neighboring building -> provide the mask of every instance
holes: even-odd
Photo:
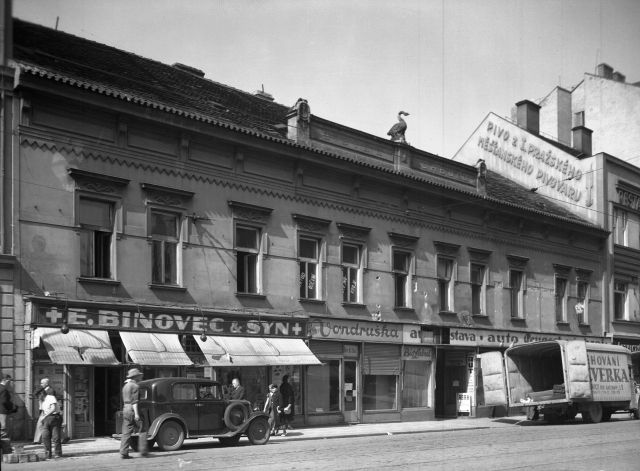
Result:
[[[476,353],[544,338],[585,338],[602,341],[602,246],[608,234],[587,220],[480,165],[466,165],[315,117],[304,99],[289,108],[278,104],[264,91],[254,95],[206,79],[199,70],[179,64],[170,66],[42,26],[14,20],[14,57],[5,63],[2,227],[2,369],[17,378],[16,391],[27,408],[12,420],[16,438],[31,434],[38,410],[30,393],[43,375],[50,376],[65,401],[65,421],[71,438],[113,433],[123,375],[133,364],[143,369],[146,377],[177,375],[216,378],[226,386],[239,375],[251,401],[260,406],[268,383],[288,374],[297,394],[295,419],[306,424],[415,420],[483,411],[476,407]],[[579,301],[587,313],[580,321],[570,314]]]
[[[605,64],[599,64],[595,75],[585,74],[584,80],[570,91],[557,87],[539,103],[524,100],[516,104],[512,121],[490,113],[454,157],[456,161],[472,163],[481,158],[485,160],[488,168],[528,188],[610,232],[609,241],[603,248],[605,258],[602,300],[605,308],[601,327],[609,341],[640,352],[640,306],[637,295],[640,275],[640,151],[640,83],[626,84],[624,76]],[[576,284],[572,292],[579,299],[584,297],[584,286]],[[580,319],[586,315],[579,305],[575,315]]]

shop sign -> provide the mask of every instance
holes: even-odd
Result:
[[[542,341],[557,340],[573,340],[582,339],[589,342],[600,343],[609,343],[605,338],[599,337],[592,337],[572,336],[556,334],[506,331],[501,331],[474,329],[456,329],[452,328],[450,331],[449,344],[454,345],[492,347],[497,348]]]
[[[182,333],[204,333],[208,335],[276,336],[283,336],[304,337],[306,321],[302,320],[260,319],[235,316],[223,317],[199,312],[189,313],[177,311],[157,311],[145,309],[138,311],[122,309],[98,309],[69,307],[66,314],[66,322],[70,327],[144,331]],[[65,318],[64,311],[54,306],[39,306],[33,323],[44,326],[61,326]]]
[[[402,350],[402,360],[415,360],[432,361],[433,357],[433,348],[424,346],[414,345],[403,345]]]
[[[640,341],[635,341],[627,339],[615,339],[613,342],[614,344],[619,345],[628,349],[632,352],[640,352]]]
[[[339,319],[333,320],[324,319],[322,320],[315,320],[309,323],[309,331],[312,337],[318,339],[328,339],[385,343],[397,343],[399,344],[403,342],[403,326],[398,324],[348,321]],[[416,343],[420,343],[418,338]]]
[[[344,356],[357,357],[359,354],[358,345],[354,344],[343,344],[343,352]]]

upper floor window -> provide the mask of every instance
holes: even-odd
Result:
[[[626,320],[628,317],[628,298],[627,300],[628,283],[620,280],[615,280],[614,285],[614,320]]]
[[[238,293],[258,294],[260,291],[260,278],[261,272],[260,267],[261,263],[260,244],[261,234],[259,228],[248,227],[237,225],[235,229],[235,245],[237,269],[237,284],[236,288]]]
[[[627,211],[618,208],[614,208],[614,244],[626,246],[628,245],[628,238],[627,234],[628,230],[628,215]]]
[[[162,211],[153,210],[150,215],[151,221],[151,229],[150,233],[152,248],[152,283],[157,284],[175,285],[179,284],[178,263],[178,259],[180,240],[180,215]]]
[[[509,265],[508,280],[509,284],[507,289],[510,289],[510,310],[512,319],[524,319],[526,314],[525,310],[526,302],[526,287],[527,285],[525,271],[528,262],[528,258],[515,255],[507,255]]]
[[[115,250],[114,243],[114,205],[113,201],[107,201],[90,198],[79,197],[79,215],[78,220],[81,228],[80,237],[80,276],[112,279],[112,261]]]
[[[343,302],[348,303],[358,303],[362,302],[361,291],[362,291],[361,246],[343,242],[342,247],[341,261],[342,269],[342,278]]]
[[[471,306],[473,315],[486,315],[486,266],[478,263],[471,263],[470,272],[471,294]]]
[[[567,289],[568,281],[565,277],[557,276],[555,278],[555,313],[557,322],[567,322]]]
[[[298,241],[299,277],[299,286],[300,288],[299,295],[301,299],[319,299],[319,291],[318,287],[320,278],[319,273],[320,262],[319,257],[319,252],[320,242],[316,239],[305,237],[300,237]]]
[[[393,250],[393,273],[394,281],[395,303],[395,307],[411,307],[410,287],[411,285],[411,270],[413,258],[412,253],[400,250]]]
[[[578,281],[577,288],[577,296],[576,311],[577,319],[579,324],[588,324],[588,309],[590,293],[590,283],[585,281]]]
[[[438,255],[437,264],[438,291],[439,297],[439,305],[440,311],[452,311],[453,309],[452,303],[453,299],[453,283],[452,281],[454,265],[454,260],[439,256]]]

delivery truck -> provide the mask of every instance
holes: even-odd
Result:
[[[638,418],[638,401],[632,367],[631,352],[622,346],[608,344],[588,343],[582,340],[552,340],[512,346],[503,353],[496,351],[479,354],[485,406],[523,407],[529,420],[536,420],[542,415],[547,422],[557,423],[573,419],[580,413],[584,422],[596,423],[609,420],[613,412],[627,411]]]

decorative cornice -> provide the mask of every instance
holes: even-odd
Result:
[[[100,193],[118,194],[129,184],[130,180],[118,177],[95,173],[75,168],[68,168],[67,172],[75,181],[78,189],[88,191]]]
[[[432,241],[436,249],[436,252],[440,253],[444,255],[454,256],[458,254],[460,247],[461,246],[457,244],[453,244],[439,241]]]
[[[507,254],[506,256],[508,260],[510,266],[514,267],[515,268],[521,268],[521,269],[525,268],[529,260],[529,258],[516,255]]]
[[[392,232],[388,232],[389,237],[395,245],[403,247],[414,247],[419,239],[419,237]]]
[[[488,250],[475,248],[467,247],[467,251],[471,260],[474,261],[487,262],[491,256],[492,251]]]
[[[563,276],[568,276],[570,272],[572,267],[570,266],[559,264],[554,263],[553,265],[555,273],[558,275]]]
[[[331,224],[331,220],[297,214],[293,213],[292,217],[296,222],[299,229],[306,231],[313,232],[326,232],[327,228]]]
[[[240,219],[254,223],[258,223],[262,225],[266,224],[273,210],[274,209],[249,204],[230,200],[229,199],[228,204],[232,209],[234,217]]]
[[[186,204],[190,200],[192,199],[195,193],[188,191],[167,187],[146,183],[139,183],[144,192],[145,192],[152,202],[172,206],[178,206]]]
[[[342,237],[350,239],[356,239],[363,240],[367,238],[372,228],[366,227],[353,225],[345,223],[341,223],[337,222],[336,225],[341,233]]]

